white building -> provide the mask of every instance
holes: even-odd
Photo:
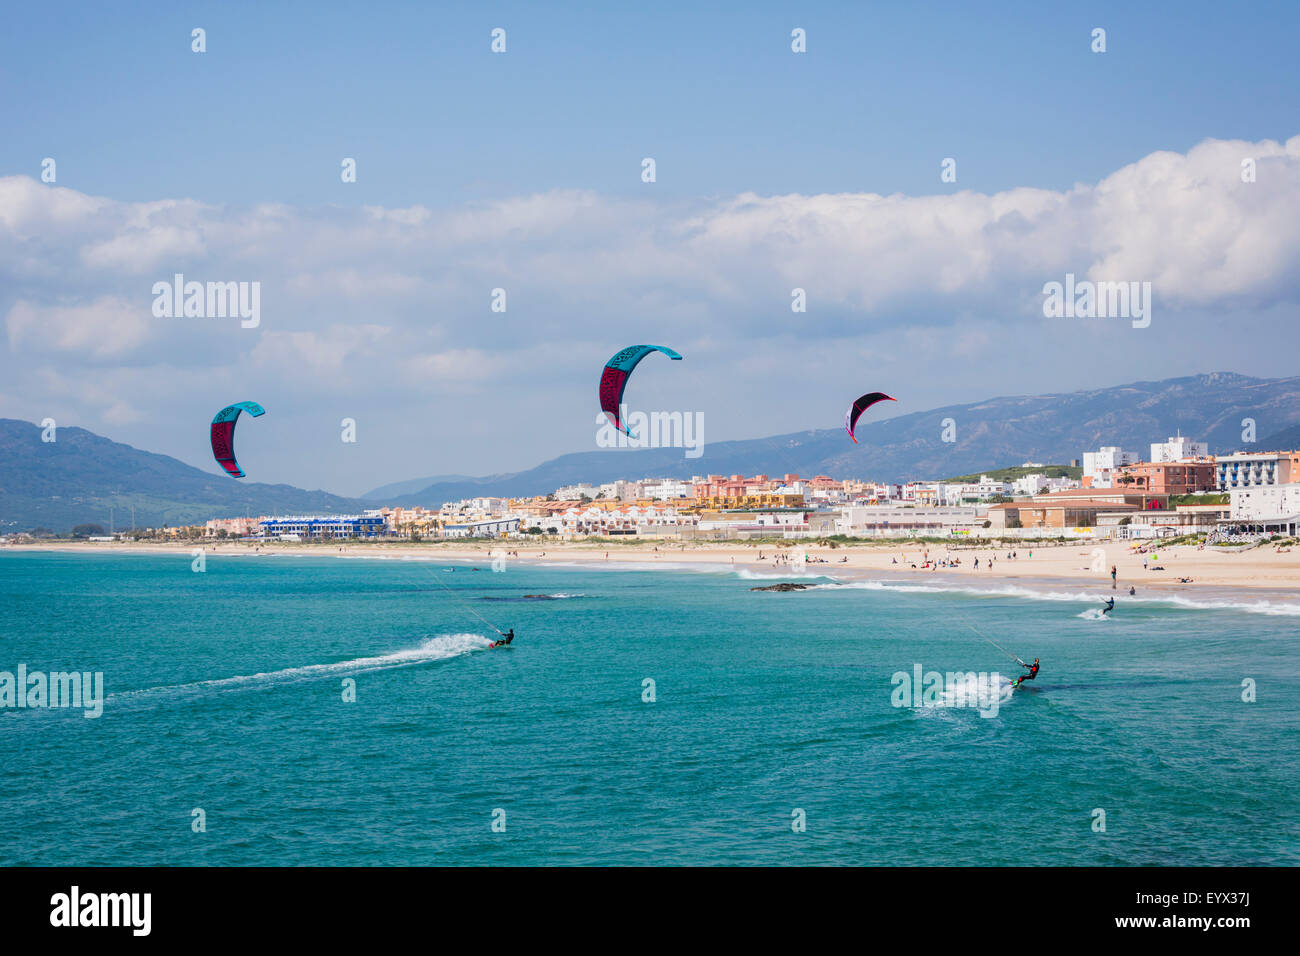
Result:
[[[693,488],[692,483],[675,479],[645,479],[641,482],[642,496],[649,499],[665,501],[679,499],[689,499],[693,497]]]
[[[1048,488],[1048,479],[1043,473],[1034,473],[1015,479],[1012,483],[1012,494],[1020,496],[1030,496],[1042,493]]]
[[[521,519],[517,517],[494,520],[484,521],[455,525],[446,525],[443,530],[444,537],[449,538],[493,537],[517,531],[520,525]]]
[[[575,507],[542,522],[542,526],[548,529],[553,527],[561,533],[587,535],[626,535],[642,533],[661,533],[695,525],[696,518],[691,515],[681,515],[674,508],[659,506],[644,507],[632,505],[611,509],[590,505],[584,508]]]
[[[802,509],[770,509],[741,512],[722,512],[713,517],[700,519],[698,526],[701,531],[728,530],[745,531],[778,530],[797,530],[807,528],[809,511]]]
[[[555,499],[560,501],[579,500],[584,497],[595,499],[599,493],[599,489],[593,485],[585,483],[579,483],[574,485],[561,487],[554,492]]]
[[[1083,477],[1091,478],[1090,487],[1097,488],[1111,488],[1116,471],[1125,465],[1135,464],[1141,459],[1137,453],[1127,452],[1116,446],[1102,446],[1098,452],[1085,452],[1082,457]]]
[[[1216,489],[1230,491],[1234,489],[1286,484],[1300,477],[1296,472],[1297,457],[1300,453],[1284,452],[1244,453],[1219,456],[1216,461]]]
[[[943,507],[921,506],[903,507],[886,505],[865,507],[853,506],[841,509],[836,522],[836,533],[848,535],[886,535],[928,531],[946,533],[959,528],[972,528],[984,520],[981,510],[975,507]]]
[[[1008,483],[992,479],[986,475],[982,475],[977,483],[944,484],[943,489],[942,503],[950,506],[954,506],[973,501],[982,501],[997,495],[1005,495],[1013,488]]]
[[[439,513],[443,518],[453,518],[459,516],[490,517],[504,514],[508,504],[508,499],[493,497],[476,497],[453,502],[445,502],[441,507]]]
[[[905,484],[902,488],[902,502],[935,506],[942,504],[944,497],[944,486],[937,482],[927,482],[913,481]]]
[[[1209,452],[1207,443],[1194,441],[1180,434],[1169,438],[1165,443],[1152,443],[1150,447],[1151,453],[1149,461],[1153,463],[1160,463],[1180,461],[1192,458],[1202,458],[1208,456]]]
[[[1077,489],[1081,487],[1081,481],[1064,476],[1056,477],[1045,477],[1042,473],[1024,477],[1042,480],[1038,491],[1028,492],[1029,495]],[[1019,481],[1015,483],[1017,489],[1015,493],[1019,494]]]
[[[613,482],[601,484],[597,496],[608,500],[633,501],[638,497],[639,488],[637,484],[620,479]]]
[[[854,503],[861,504],[883,503],[902,500],[903,491],[902,485],[898,484],[845,480],[844,487],[846,494]]]
[[[1276,530],[1295,535],[1300,529],[1300,482],[1269,485],[1257,485],[1230,489],[1229,522],[1260,526],[1262,530]]]

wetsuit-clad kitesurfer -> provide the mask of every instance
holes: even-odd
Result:
[[[514,638],[513,628],[510,628],[502,637],[502,639],[491,643],[489,647],[496,647],[511,644]]]
[[[1018,687],[1023,681],[1035,679],[1039,669],[1039,659],[1035,658],[1032,666],[1022,663],[1022,667],[1029,667],[1029,673],[1018,678],[1011,684],[1012,688]]]
[[[1114,597],[1111,597],[1107,599],[1108,601],[1107,606],[1102,609],[1103,616],[1113,610],[1115,603]]]

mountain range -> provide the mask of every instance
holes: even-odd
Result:
[[[0,418],[0,532],[45,527],[59,532],[86,522],[130,527],[132,507],[136,527],[199,523],[210,518],[273,513],[347,513],[387,504],[436,506],[466,497],[545,494],[565,485],[650,477],[686,477],[709,473],[857,477],[896,482],[973,473],[1028,461],[1067,463],[1102,445],[1116,445],[1146,457],[1151,443],[1180,433],[1209,443],[1211,452],[1300,447],[1300,377],[1270,380],[1223,372],[1065,393],[994,398],[858,423],[856,446],[840,427],[705,445],[702,457],[685,459],[683,449],[612,449],[566,454],[524,471],[480,477],[450,475],[391,482],[355,499],[286,485],[242,482],[104,438],[82,428],[60,426],[55,443],[42,442],[37,424]],[[1245,443],[1246,419],[1253,419],[1258,442]]]
[[[479,478],[432,482],[421,490],[400,495],[394,503],[424,505],[467,497],[540,494],[577,482],[602,483],[622,478],[687,476],[708,473],[857,477],[894,482],[938,478],[1031,461],[1066,464],[1103,445],[1115,445],[1148,457],[1150,444],[1180,433],[1208,443],[1213,453],[1243,448],[1300,447],[1300,377],[1269,380],[1221,372],[1066,393],[995,398],[858,423],[856,446],[841,428],[812,430],[763,438],[712,443],[698,459],[684,459],[682,449],[604,450],[563,455],[526,471]],[[1244,419],[1254,419],[1258,441],[1248,447],[1243,440]]]
[[[289,485],[240,482],[221,474],[205,472],[171,457],[142,450],[102,437],[80,427],[59,426],[52,442],[42,441],[42,429],[30,422],[0,418],[0,533],[41,527],[64,532],[81,523],[96,523],[121,530],[132,527],[174,526],[202,522],[210,518],[269,513],[356,512],[371,504],[319,491],[306,491]]]

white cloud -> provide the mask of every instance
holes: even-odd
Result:
[[[179,199],[130,204],[16,177],[0,178],[0,307],[8,334],[10,391],[41,403],[51,370],[67,380],[89,377],[103,386],[85,420],[126,420],[141,403],[113,393],[112,365],[137,370],[129,385],[142,395],[189,395],[199,419],[230,397],[223,390],[265,396],[274,387],[280,416],[341,390],[362,409],[397,418],[418,414],[433,394],[444,411],[427,427],[456,435],[456,396],[472,396],[472,413],[506,421],[526,408],[532,420],[551,422],[589,404],[601,361],[630,341],[672,345],[688,356],[676,376],[695,407],[742,410],[758,394],[770,395],[779,420],[749,417],[759,431],[826,424],[809,403],[854,388],[861,376],[900,378],[928,394],[956,387],[1008,392],[1052,386],[1081,374],[1081,355],[1106,364],[1112,379],[1203,371],[1258,355],[1262,372],[1300,344],[1293,311],[1300,294],[1300,135],[1284,143],[1207,140],[1185,153],[1155,152],[1094,183],[1057,191],[1026,188],[917,197],[868,193],[764,196],[749,193],[712,200],[657,202],[566,190],[453,208],[304,208],[272,203],[235,208]],[[1069,272],[1097,280],[1151,281],[1158,308],[1144,338],[1115,339],[1122,328],[1043,320],[1041,287]],[[153,319],[151,284],[178,272],[196,281],[261,281],[262,322],[256,330],[222,322]],[[540,427],[512,437],[525,459],[558,450]],[[790,289],[807,290],[809,312],[791,313]],[[508,312],[490,312],[491,289],[507,290]],[[1241,183],[1241,160],[1257,160],[1257,182]],[[584,410],[571,434],[590,432]],[[741,428],[715,425],[718,441]]]
[[[839,309],[866,316],[924,304],[985,302],[1030,317],[1041,284],[1068,271],[1098,279],[1151,281],[1163,303],[1203,307],[1246,299],[1261,305],[1296,298],[1300,237],[1300,136],[1284,144],[1206,141],[1185,154],[1155,152],[1093,185],[1060,192],[1034,189],[919,197],[858,194],[759,196],[750,194],[683,207],[563,191],[447,210],[421,207],[305,210],[271,203],[237,210],[187,201],[120,203],[44,187],[25,177],[0,178],[0,250],[16,252],[6,269],[14,280],[48,281],[48,271],[25,275],[20,245],[47,227],[54,232],[56,264],[93,298],[111,294],[141,302],[147,284],[130,277],[167,278],[176,270],[201,281],[259,279],[279,307],[278,331],[303,331],[355,316],[356,303],[383,303],[385,321],[412,329],[435,322],[472,334],[482,331],[490,289],[506,287],[514,314],[530,314],[511,331],[521,344],[550,337],[558,320],[577,335],[596,331],[611,312],[626,315],[653,298],[660,315],[710,304],[711,320],[744,335],[758,313],[772,316],[766,327],[788,321],[780,306],[793,286],[807,288],[811,307]],[[1258,159],[1258,182],[1242,184],[1239,164],[1246,155]],[[819,334],[811,320],[804,333]]]
[[[205,251],[202,239],[197,231],[172,225],[133,227],[104,241],[87,244],[82,251],[83,262],[90,269],[141,275],[157,271],[162,264],[202,256]]]
[[[44,185],[28,176],[0,177],[0,225],[5,233],[19,239],[28,239],[65,223],[83,227],[101,211],[113,205],[111,200],[88,196],[71,189]]]
[[[105,296],[88,303],[68,306],[39,304],[21,300],[11,307],[5,319],[10,352],[59,352],[95,360],[110,359],[128,354],[148,340],[151,332],[150,316],[119,296]]]
[[[383,341],[392,330],[386,327],[372,324],[348,325],[334,324],[320,331],[273,331],[263,334],[251,353],[252,360],[259,365],[277,371],[280,377],[288,379],[326,375],[336,377],[330,384],[337,385],[351,377],[350,369],[363,359],[381,356]]]

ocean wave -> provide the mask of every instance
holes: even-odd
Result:
[[[1075,592],[1044,590],[1016,585],[977,587],[954,584],[915,585],[876,580],[860,580],[814,585],[812,589],[857,589],[891,591],[902,593],[963,594],[979,597],[1009,597],[1030,600],[1075,603],[1089,603],[1102,600],[1110,592],[1103,590],[1093,595],[1080,591]],[[1240,601],[1209,598],[1196,598],[1179,595],[1122,597],[1125,604],[1164,605],[1195,610],[1225,610],[1276,616],[1300,616],[1300,604],[1264,600],[1256,601]]]
[[[799,570],[796,566],[792,566],[782,571],[777,571],[774,566],[771,572],[757,571],[745,568],[727,568],[743,580],[775,580],[793,578],[824,578],[828,576],[820,572],[810,572],[806,569]]]

